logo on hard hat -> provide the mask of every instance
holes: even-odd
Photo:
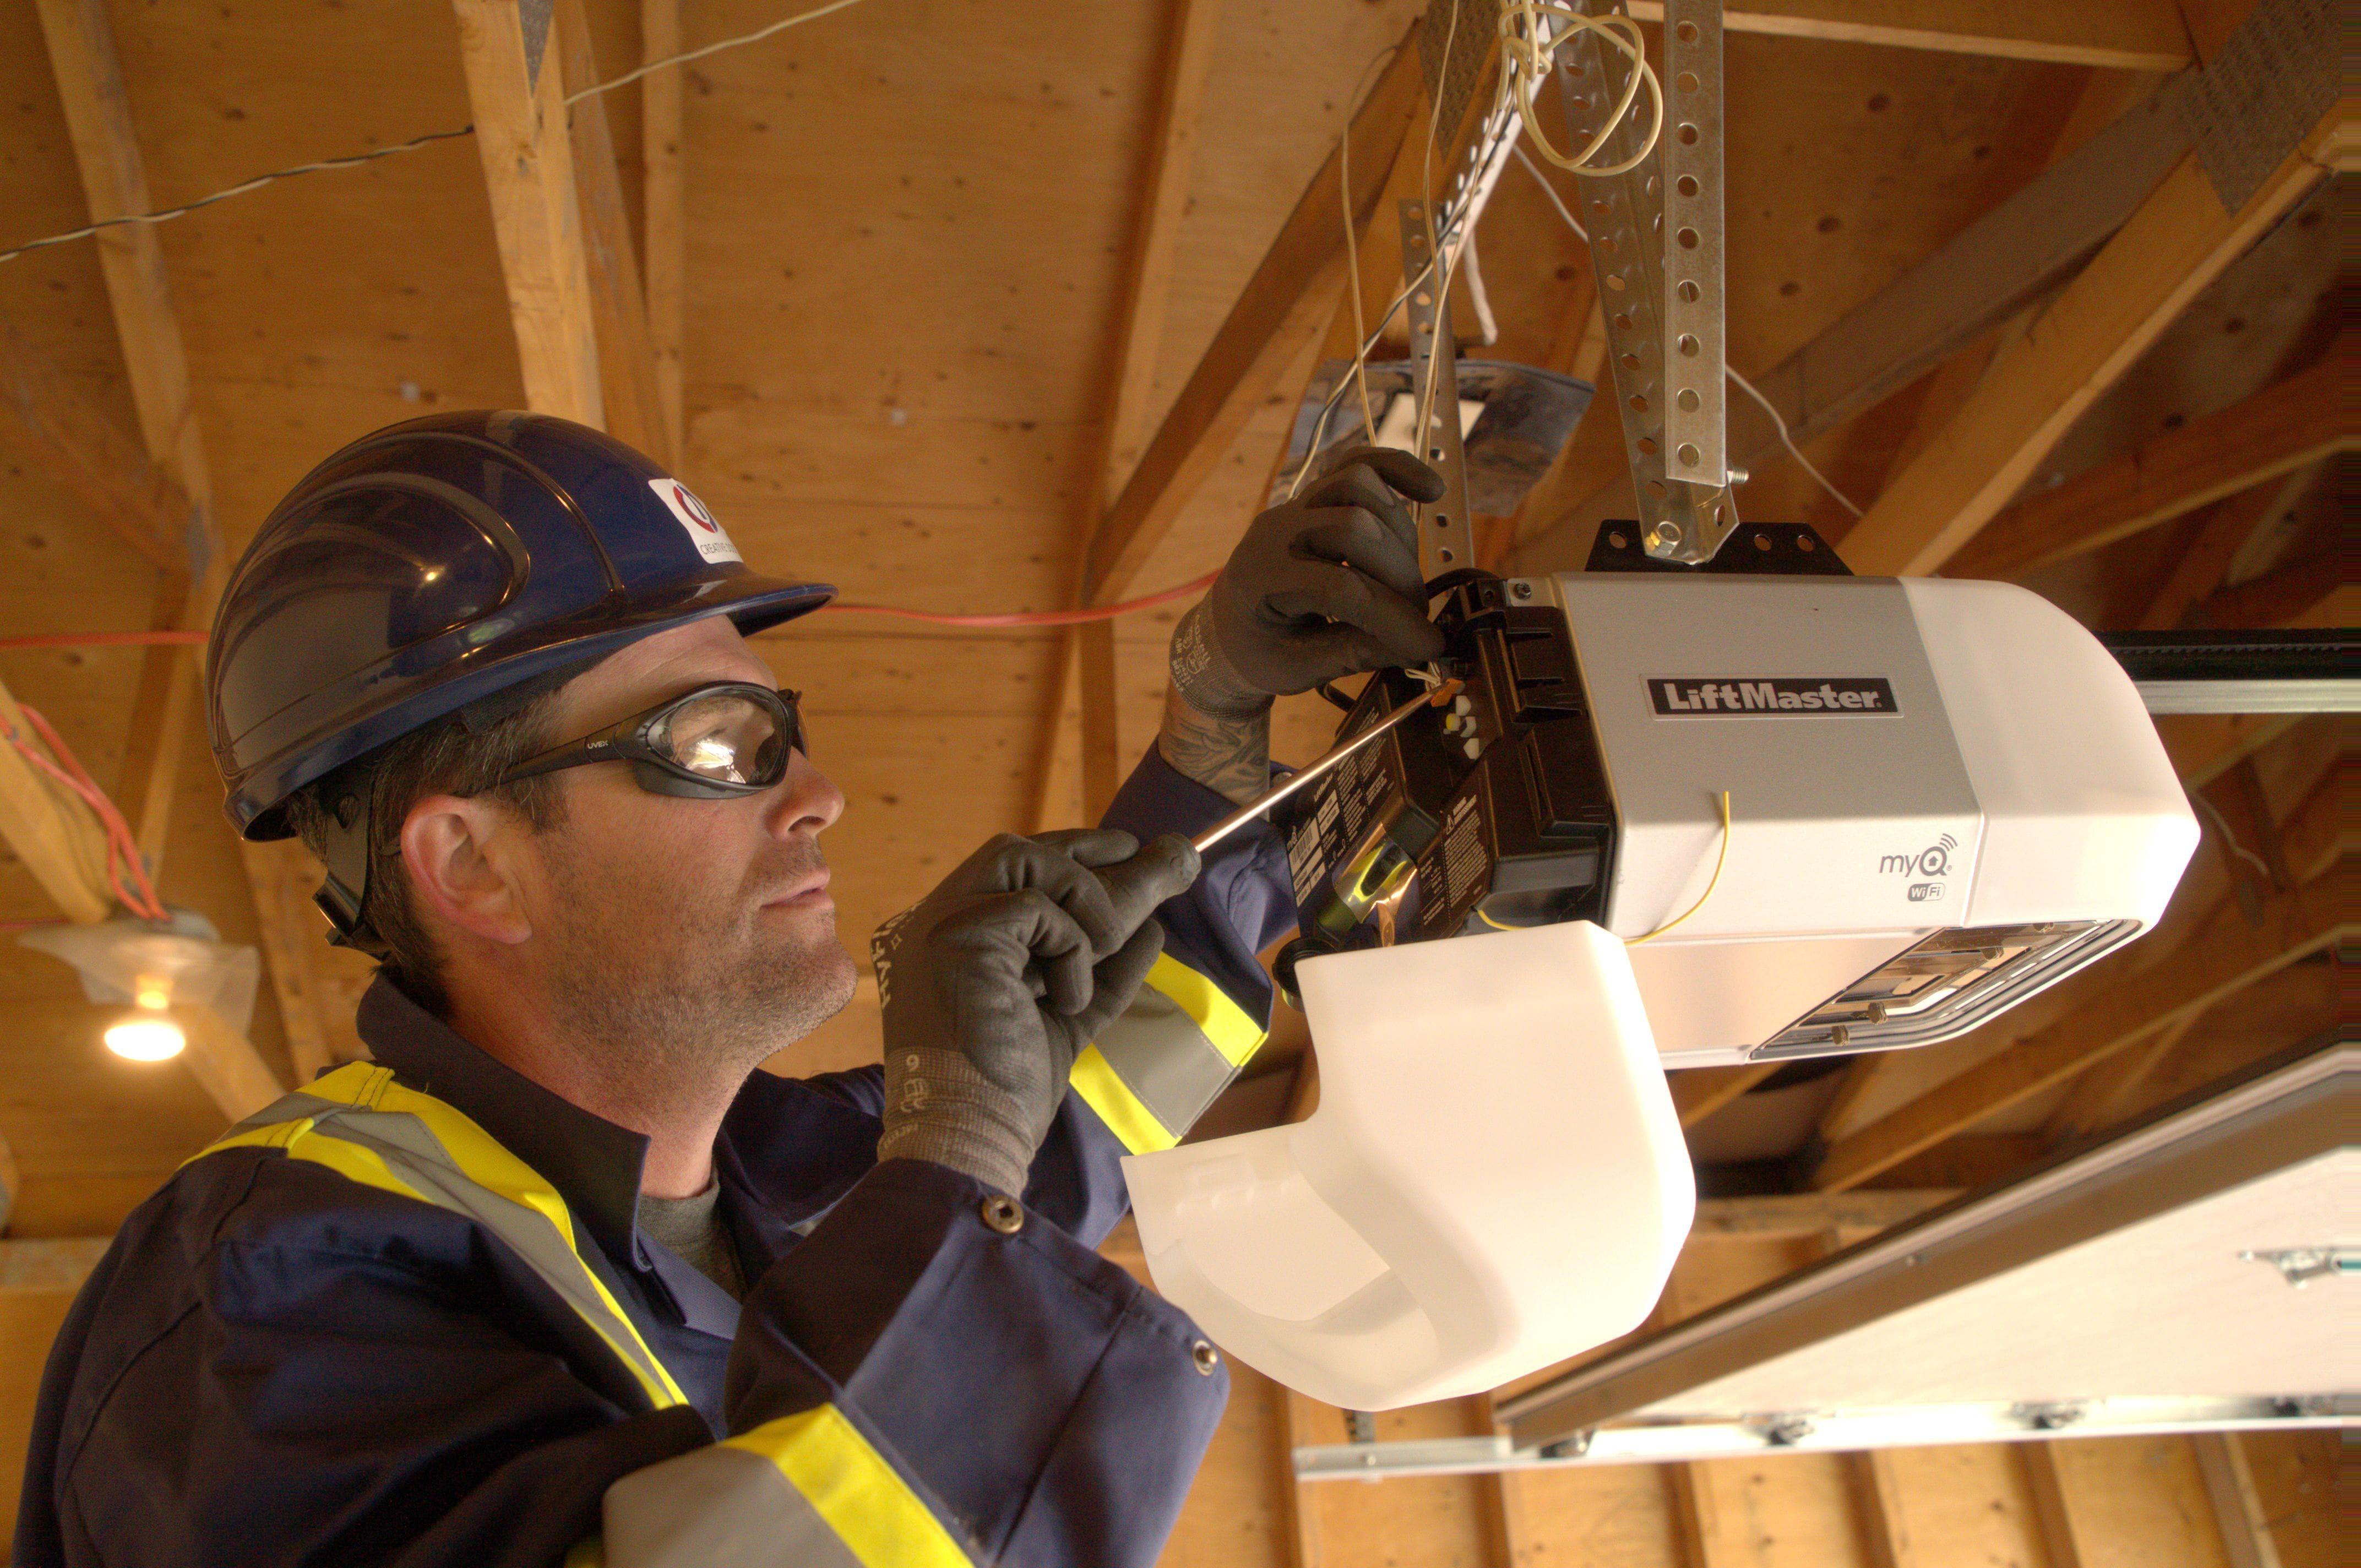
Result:
[[[678,480],[668,477],[652,478],[647,482],[683,527],[702,558],[709,563],[742,561],[742,557],[708,508]]]

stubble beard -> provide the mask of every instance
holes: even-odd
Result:
[[[752,888],[712,898],[676,877],[617,875],[610,865],[593,872],[562,851],[551,857],[552,885],[568,913],[553,936],[551,1000],[567,1029],[598,1052],[595,1069],[631,1102],[651,1105],[730,1096],[763,1060],[826,1023],[850,1003],[858,980],[854,963],[836,936],[832,909],[786,914],[758,909]],[[770,888],[808,874],[821,864],[815,851],[803,863],[767,870],[762,885]]]

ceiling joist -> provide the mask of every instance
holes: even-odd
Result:
[[[2078,0],[2064,5],[2039,0],[1735,0],[1725,8],[1724,26],[1729,32],[1858,43],[2139,71],[2169,71],[2189,64],[2194,51],[2178,7],[2169,0]],[[1663,0],[1632,0],[1629,9],[1637,19],[1662,23]]]
[[[2361,352],[2348,333],[2317,365],[2216,412],[2164,431],[2133,450],[2049,489],[2036,492],[2002,510],[1944,565],[1947,575],[1979,577],[2015,576],[2114,542],[2341,453],[2361,448],[2361,417],[2344,392],[2361,366]]]

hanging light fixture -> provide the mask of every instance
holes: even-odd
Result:
[[[20,944],[60,959],[78,970],[86,995],[95,1003],[130,1008],[104,1028],[102,1040],[111,1052],[133,1061],[159,1061],[180,1055],[188,1043],[182,1025],[171,1015],[175,1008],[205,1007],[219,1014],[234,1032],[243,1033],[249,1024],[260,970],[255,948],[223,944],[211,922],[190,911],[174,911],[168,925],[125,919],[86,925],[41,927],[19,935]]]

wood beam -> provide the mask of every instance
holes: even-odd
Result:
[[[189,1005],[174,1007],[170,1015],[181,1024],[187,1042],[182,1055],[192,1076],[231,1122],[240,1121],[272,1103],[287,1091],[275,1073],[264,1063],[250,1040],[209,1006]]]
[[[2187,154],[2019,341],[2003,356],[1959,414],[1847,534],[1843,548],[1850,565],[1864,575],[1921,575],[1943,565],[2001,510],[2066,430],[2109,388],[2193,298],[2324,177],[2349,124],[2341,108],[2331,111],[2235,213],[2225,210],[2195,154]]]
[[[2028,1442],[2015,1444],[2026,1483],[2031,1509],[2048,1568],[2086,1568],[2097,1561],[2086,1552],[2083,1535],[2078,1527],[2068,1497],[2064,1477],[2059,1466],[2059,1446],[2053,1442]]]
[[[638,262],[603,94],[593,94],[568,106],[570,147],[578,195],[584,254],[607,431],[669,470],[678,461],[664,414]],[[562,59],[562,87],[569,93],[595,86],[599,80],[583,0],[558,0],[550,43]]]
[[[1784,1238],[1813,1238],[1834,1233],[1848,1235],[1872,1234],[1916,1218],[1958,1196],[1953,1189],[1896,1189],[1839,1192],[1817,1192],[1698,1201],[1689,1238],[1697,1242],[1736,1240],[1755,1242]]]
[[[2130,71],[2169,71],[2191,63],[2194,50],[2177,7],[2167,0],[2079,0],[2069,5],[2046,5],[2043,0],[1731,0],[1723,25],[1731,32],[1857,43]],[[1663,0],[1633,0],[1629,8],[1635,18],[1662,23]]]
[[[192,408],[186,354],[155,228],[144,224],[102,229],[94,237],[144,445],[154,463],[175,480],[192,505],[180,560],[159,585],[150,622],[156,629],[205,629],[230,565],[214,521],[208,464]],[[104,0],[38,0],[39,20],[93,222],[148,213],[153,206]],[[175,794],[176,774],[194,721],[198,661],[185,649],[159,645],[145,653],[127,735],[124,772],[116,790],[144,856],[159,862]]]
[[[1285,1543],[1289,1568],[1323,1568],[1324,1558],[1316,1497],[1295,1475],[1292,1454],[1296,1447],[1334,1441],[1332,1409],[1273,1381],[1271,1387],[1281,1407],[1280,1493],[1286,1517]]]
[[[2176,774],[2191,789],[2204,786],[2228,769],[2296,727],[2303,715],[2189,715],[2161,716],[2157,726]]]
[[[1744,1064],[1731,1067],[1686,1069],[1669,1074],[1671,1092],[1679,1123],[1684,1129],[1693,1127],[1734,1101],[1785,1064],[1779,1062]]]
[[[1835,1191],[1849,1189],[2143,1040],[2154,1032],[2202,1011],[2237,990],[2333,943],[2349,942],[2360,927],[2334,917],[2350,905],[2352,890],[2333,873],[2322,882],[2265,902],[2261,925],[2251,925],[2235,899],[2224,899],[2200,928],[2174,948],[2169,958],[2130,976],[2046,1027],[1827,1147],[1812,1175],[1812,1186]]]
[[[1913,384],[2048,293],[2117,232],[2155,192],[2185,151],[2189,139],[2159,93],[2137,104],[2077,146],[1946,245],[1753,380],[1801,446]],[[1583,559],[1598,521],[1632,505],[1628,476],[1620,475],[1521,543],[1509,557],[1513,568],[1537,571]],[[1770,420],[1750,397],[1730,402],[1728,444],[1734,461],[1757,473],[1782,458],[1784,450]]]
[[[170,575],[184,573],[193,503],[174,479],[112,421],[58,377],[53,367],[5,321],[0,321],[0,436],[28,466],[56,482],[156,568]]]
[[[2361,365],[2361,345],[2347,334],[2320,363],[2237,403],[2163,432],[2131,451],[2047,490],[2037,491],[2005,507],[1944,565],[1948,576],[1979,577],[2015,576],[2098,548],[2346,451],[2361,449],[2361,412],[2345,394]]]
[[[1080,699],[1081,778],[1082,822],[1094,824],[1104,817],[1121,784],[1123,773],[1120,741],[1115,638],[1112,622],[1099,621],[1077,627],[1075,654]]]
[[[1902,1494],[1891,1453],[1872,1449],[1843,1455],[1848,1481],[1860,1525],[1864,1555],[1870,1568],[1918,1568],[1921,1561],[1909,1530]]]
[[[1343,191],[1339,157],[1333,152],[1312,179],[1141,456],[1094,540],[1085,577],[1087,602],[1111,602],[1130,587],[1184,507],[1211,476],[1258,404],[1327,324],[1345,270],[1344,211],[1363,221],[1384,186],[1423,92],[1414,27],[1345,128],[1353,187]]]
[[[1169,305],[1179,233],[1187,210],[1209,70],[1224,0],[1174,0],[1169,18],[1162,75],[1127,269],[1112,338],[1102,408],[1105,411],[1076,530],[1076,604],[1092,603],[1091,554],[1109,508],[1139,462]],[[1079,689],[1082,818],[1095,823],[1120,784],[1121,761],[1116,726],[1115,642],[1111,623],[1093,623],[1065,630],[1047,696],[1034,775],[1034,829],[1054,827],[1050,791],[1068,737],[1065,717],[1070,693]]]
[[[562,96],[563,73],[549,34],[565,30],[544,11],[542,38],[533,44],[519,0],[453,0],[479,155],[483,165],[528,408],[603,429],[606,422],[598,349],[572,148]]]
[[[87,811],[28,762],[5,737],[19,737],[37,748],[40,744],[4,685],[0,687],[0,836],[68,919],[83,925],[104,920],[115,911],[115,899],[104,879],[105,852],[104,837]]]
[[[0,1295],[42,1293],[69,1294],[80,1289],[113,1242],[111,1236],[0,1239]]]
[[[642,79],[645,312],[661,425],[675,467],[686,467],[684,362],[686,277],[685,144],[682,68],[675,65]],[[642,0],[642,63],[681,52],[680,0]]]
[[[2261,1500],[2241,1437],[2234,1432],[2195,1434],[2191,1440],[2213,1511],[2229,1568],[2280,1568],[2281,1559],[2269,1525],[2269,1512]]]
[[[2202,1019],[2202,1013],[2192,1013],[2150,1035],[2143,1045],[2103,1058],[2080,1074],[2065,1100],[2042,1125],[2039,1134],[2047,1146],[2054,1146],[2113,1126],[2131,1095]]]
[[[2269,517],[2293,504],[2312,477],[2306,469],[2215,503],[2200,521],[2171,571],[2132,622],[2135,630],[2169,630],[2179,629],[2192,607],[2222,586],[2234,560]]]
[[[2349,562],[2341,548],[2332,546],[2301,557],[2249,582],[2216,590],[2192,609],[2187,620],[2192,627],[2213,630],[2322,628],[2354,626],[2353,591],[2348,583]]]

